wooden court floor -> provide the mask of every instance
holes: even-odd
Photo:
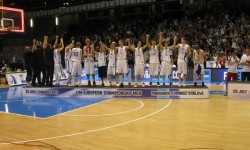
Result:
[[[173,100],[167,99],[163,100],[141,99],[112,99],[86,107],[55,116],[45,119],[39,119],[3,113],[0,113],[0,150],[44,150],[51,149],[74,150],[201,150],[250,150],[250,101],[244,100],[231,100],[221,95],[211,95],[209,99],[203,99]],[[217,90],[224,87],[214,85],[210,88]]]

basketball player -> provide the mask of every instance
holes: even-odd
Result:
[[[163,84],[164,88],[166,83],[165,79],[166,81],[166,76],[167,74],[170,81],[170,86],[172,86],[172,64],[173,60],[172,59],[173,53],[172,51],[173,47],[171,46],[169,46],[169,40],[165,40],[164,47],[163,47],[162,43],[158,43],[160,44],[160,49],[162,58],[161,67],[160,75],[162,76],[163,80]]]
[[[232,53],[228,58],[228,71],[226,81],[226,91],[224,95],[227,96],[228,90],[228,82],[234,80],[232,81],[237,81],[238,79],[238,74],[237,70],[239,63],[239,59],[236,54],[237,53],[233,52]]]
[[[194,86],[197,86],[197,79],[200,74],[200,76],[202,82],[202,86],[206,85],[204,83],[204,56],[205,58],[204,53],[205,52],[201,49],[200,48],[197,44],[194,48],[195,48],[193,52],[192,59],[193,59],[194,67],[194,77],[193,75],[194,81]]]
[[[44,50],[43,48],[44,59],[45,73],[43,74],[45,74],[44,78],[45,76],[45,81],[44,81],[46,86],[50,86],[51,87],[53,86],[53,82],[54,68],[54,59],[53,61],[54,54],[54,50],[52,46],[48,42],[48,36],[44,36],[44,41],[43,46]]]
[[[134,70],[135,74],[134,72],[135,79],[135,83],[134,87],[137,87],[138,77],[141,76],[142,80],[142,87],[146,86],[145,85],[144,80],[144,74],[145,74],[144,70],[145,66],[144,68],[145,63],[144,60],[143,50],[147,48],[147,45],[146,45],[142,47],[142,42],[140,41],[138,41],[137,46],[136,48],[130,48],[133,52],[134,50],[135,59],[135,63],[134,67],[136,68]]]
[[[42,44],[41,42],[36,40],[37,39],[33,39],[32,54],[32,65],[33,71],[32,82],[32,86],[38,86],[36,85],[40,86],[42,85],[41,78],[41,69],[39,68],[43,62],[39,62],[41,61],[41,53],[40,53],[42,50]],[[37,85],[36,81],[37,79],[38,83]]]
[[[117,49],[115,43],[116,42],[112,42],[110,46],[110,48],[109,48],[104,44],[101,42],[100,41],[100,45],[104,47],[106,51],[108,51],[109,52],[108,57],[108,61],[109,59],[108,64],[107,74],[108,82],[109,80],[108,86],[112,86],[112,84],[111,80],[112,76],[115,76],[117,79],[116,72],[116,66],[115,68],[116,63],[116,59]]]
[[[107,79],[107,73],[106,58],[106,51],[104,47],[103,45],[102,47],[102,42],[100,42],[100,46],[101,45],[98,54],[97,52],[98,56],[98,74],[101,79],[103,88],[105,86],[104,82],[105,83]]]
[[[29,87],[30,85],[30,84],[32,77],[32,54],[30,46],[26,46],[25,49],[24,55],[23,57],[25,68],[26,72],[27,70],[26,82]]]
[[[250,52],[249,48],[247,48],[245,53],[241,58],[240,65],[242,65],[242,71],[241,80],[244,81],[250,81]]]
[[[186,86],[185,82],[186,82],[188,60],[188,55],[191,56],[191,52],[190,47],[186,42],[184,37],[181,37],[181,44],[176,45],[177,39],[178,39],[176,35],[174,38],[174,42],[173,49],[178,49],[178,59],[177,61],[178,69],[179,85],[177,86]],[[181,76],[183,73],[183,82],[181,82]]]
[[[124,78],[124,74],[128,75],[127,76],[128,81],[128,85],[129,87],[131,86],[129,72],[128,74],[128,69],[127,54],[127,50],[130,49],[131,46],[130,39],[128,39],[126,40],[128,44],[127,46],[124,46],[123,40],[120,39],[118,43],[119,47],[118,46],[117,59],[117,72],[119,75],[119,80],[120,84],[119,87],[123,87]]]
[[[95,78],[94,65],[94,55],[95,57],[94,48],[94,44],[91,45],[90,40],[91,39],[87,39],[85,40],[86,46],[83,47],[83,51],[84,63],[85,72],[87,77],[88,83],[89,88],[91,86],[90,75],[92,75],[93,81],[93,86],[96,86]]]
[[[149,49],[149,56],[150,54],[149,63],[149,67],[150,81],[149,86],[152,86],[152,79],[154,75],[157,77],[157,85],[160,86],[159,79],[159,53],[160,45],[156,43],[156,40],[154,39],[151,40],[151,45],[149,42],[149,35],[146,35],[146,42]],[[164,33],[160,32],[159,41],[159,43],[162,43],[162,38],[163,34]]]
[[[72,38],[72,42],[66,46],[65,51],[65,64],[66,70],[68,74],[67,82],[67,86],[71,86],[71,77],[72,79],[71,75],[72,67],[73,64],[71,58],[71,53],[72,55],[71,51],[74,46],[74,41]]]
[[[62,70],[61,59],[61,55],[60,53],[64,48],[63,38],[61,36],[60,40],[60,44],[56,44],[55,46],[54,53],[54,68],[56,80],[56,82],[55,86],[59,87],[60,86],[59,83],[60,80],[62,75]],[[56,38],[56,42],[58,39],[58,35]]]
[[[72,49],[71,52],[70,60],[72,61],[72,70],[71,72],[73,83],[72,85],[75,86],[81,86],[81,82],[82,68],[82,63],[81,65],[82,59],[82,49],[80,48],[82,43],[78,42],[75,44],[75,48]],[[76,80],[77,78],[77,82]]]

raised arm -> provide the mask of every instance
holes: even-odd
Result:
[[[58,44],[58,38],[60,37],[56,36],[56,38],[55,42],[53,46],[55,49],[57,42]]]
[[[158,46],[160,50],[163,48],[162,42],[163,38],[163,32],[160,32],[159,35],[159,41]]]
[[[177,50],[179,47],[179,45],[176,45],[176,44],[178,37],[176,36],[174,36],[174,42],[172,46],[171,46],[173,50]]]
[[[61,46],[58,50],[59,52],[63,50],[64,49],[64,45],[63,38],[60,38],[60,44]]]
[[[131,48],[131,42],[129,38],[126,39],[126,40],[128,44],[126,47],[126,51],[127,50]]]
[[[100,40],[99,44],[104,47],[105,50],[108,51],[111,49],[109,48],[101,41]]]
[[[70,52],[68,51],[74,47],[74,40],[72,40],[71,44],[67,46],[66,47],[65,49],[67,53]]]
[[[35,52],[36,48],[37,50],[36,43],[36,39],[33,39],[32,52],[32,53]]]
[[[147,33],[146,38],[146,44],[149,49],[151,49],[151,46],[149,42],[149,35]]]
[[[48,41],[48,37],[46,36],[44,36],[43,43],[43,48],[45,49],[47,47]]]

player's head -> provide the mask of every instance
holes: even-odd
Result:
[[[200,50],[200,46],[199,45],[195,45],[194,48],[197,52],[198,51]]]
[[[56,44],[55,46],[55,50],[56,49],[60,48],[61,45],[60,44]]]
[[[85,41],[86,45],[90,45],[90,39],[88,37]]]
[[[156,39],[154,38],[152,38],[151,42],[152,46],[155,46],[156,44]]]
[[[113,41],[110,45],[111,50],[112,49],[115,49],[116,47],[116,43],[114,42]]]
[[[142,42],[140,41],[137,42],[137,47],[141,47],[142,46]]]
[[[121,38],[118,42],[118,44],[120,47],[123,46],[123,40]]]
[[[78,48],[82,47],[81,46],[81,43],[79,42],[78,42],[74,45]]]
[[[250,55],[250,51],[248,47],[246,50],[247,51],[245,51],[247,56],[249,56]]]
[[[42,42],[41,41],[37,41],[37,45],[36,43],[37,48],[42,48]]]
[[[186,44],[186,42],[185,37],[181,37],[181,44]]]
[[[99,48],[100,52],[104,52],[105,50],[104,46],[100,46],[100,50]]]
[[[32,49],[28,46],[25,47],[25,52],[28,52]]]
[[[170,41],[169,40],[165,40],[164,45],[166,47],[168,47],[170,43]]]

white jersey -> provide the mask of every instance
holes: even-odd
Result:
[[[61,62],[61,56],[60,52],[56,49],[54,51],[54,63],[56,64],[60,64]]]
[[[151,49],[149,53],[150,57],[149,60],[150,58],[150,64],[153,63],[159,63],[159,51],[157,47],[158,46],[153,46],[155,47],[151,46]]]
[[[186,45],[180,44],[179,43],[178,55],[178,59],[185,60],[186,61],[187,60],[187,56],[188,50],[189,45],[185,44]]]
[[[250,64],[249,63],[246,65],[242,65],[242,72],[250,72]],[[250,61],[250,54],[248,57],[245,53],[242,57],[240,62],[247,63],[245,62]]]
[[[83,50],[85,54],[90,54],[94,51],[93,50],[91,46],[88,46],[90,47],[84,46]],[[85,56],[84,59],[85,62],[93,62],[93,60],[94,62],[93,57],[89,56]]]
[[[201,60],[202,59],[201,56],[202,58],[201,53],[204,51],[202,50],[201,49],[199,55],[196,50],[193,51],[194,55],[194,58],[193,58],[195,62],[197,62]],[[203,62],[202,63],[203,65]]]
[[[172,50],[169,49],[169,47],[167,48],[164,47],[164,48],[161,55],[162,55],[162,61],[171,62],[171,57],[169,57],[173,55]]]
[[[116,59],[115,52],[114,50],[110,50],[109,57],[109,62],[108,66],[115,66]]]
[[[231,59],[231,61],[230,59],[230,58],[227,59],[229,60],[228,63],[228,72],[235,73],[237,73],[237,70],[238,64],[236,60],[237,59],[239,63],[239,60],[236,56],[236,59],[232,58]]]
[[[81,60],[81,54],[80,56],[81,52],[81,49],[79,48],[73,48],[71,52],[72,56],[71,54],[71,61],[74,62],[79,62],[80,64]]]
[[[127,58],[126,47],[124,46],[122,47],[118,47],[117,61],[118,60],[127,60]]]
[[[98,55],[98,67],[106,66],[106,57],[105,53],[103,53],[99,52]]]
[[[64,56],[65,60],[70,60],[71,54],[71,50],[70,48],[67,54],[66,49],[65,47],[65,58]]]
[[[144,57],[142,48],[137,49],[139,48],[135,48],[135,65],[139,65],[144,64]]]

